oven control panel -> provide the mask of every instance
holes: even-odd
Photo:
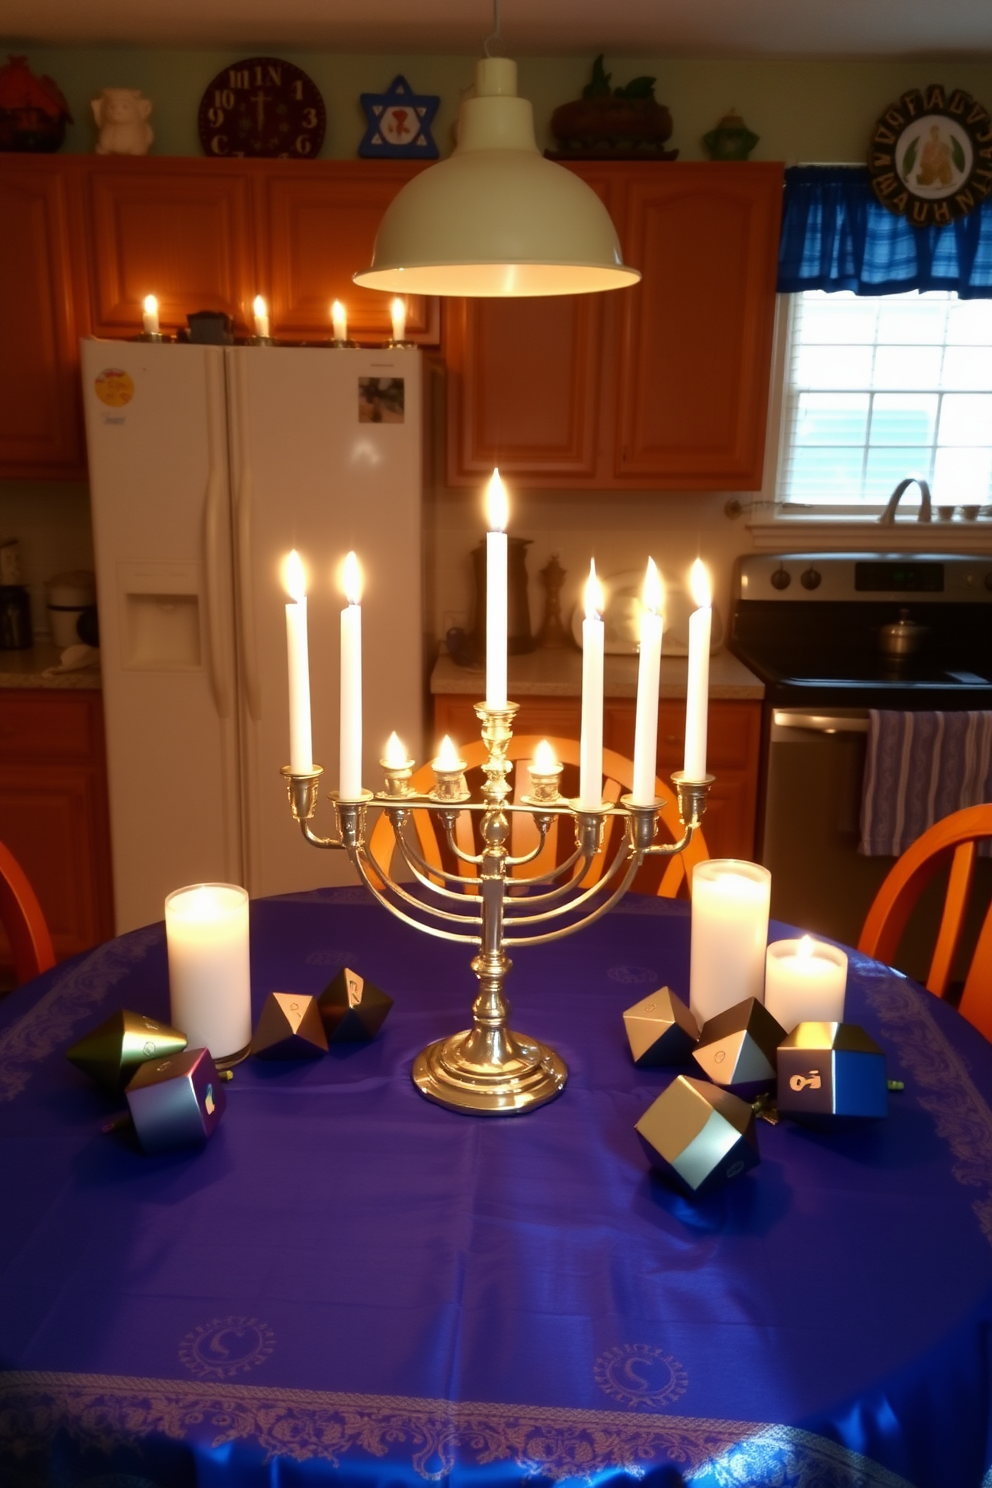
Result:
[[[913,602],[992,603],[992,555],[956,555],[861,553],[749,554],[740,559],[735,595],[742,600],[834,601],[838,602],[908,600]]]

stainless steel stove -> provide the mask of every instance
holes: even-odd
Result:
[[[751,555],[741,560],[736,587],[729,647],[766,684],[759,806],[759,858],[772,870],[772,915],[853,944],[868,908],[893,859],[861,856],[857,851],[869,708],[924,710],[992,710],[992,555],[806,554]],[[909,946],[902,968],[918,976],[927,972],[922,949],[935,909],[925,910],[915,948]],[[897,637],[907,638],[905,654],[891,655],[893,628]]]

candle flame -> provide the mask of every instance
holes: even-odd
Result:
[[[349,551],[344,560],[342,574],[342,588],[350,605],[359,605],[361,601],[362,589],[362,571],[356,555],[354,551]]]
[[[395,340],[401,340],[405,331],[406,305],[403,299],[398,296],[391,301],[391,317]]]
[[[701,560],[697,558],[692,566],[690,573],[690,591],[694,602],[697,608],[703,608],[710,607],[712,603],[712,591],[708,573]]]
[[[531,764],[532,773],[541,774],[550,774],[557,770],[558,762],[553,748],[547,739],[542,739],[536,747]]]
[[[642,599],[644,608],[656,614],[662,613],[664,601],[664,590],[662,582],[653,558],[649,557],[647,561],[647,565]]]
[[[800,939],[796,954],[798,959],[804,961],[811,960],[813,955],[813,943],[812,938],[808,935],[804,935]]]
[[[445,735],[442,741],[434,763],[439,769],[447,771],[459,770],[462,766],[462,762],[458,752],[457,748],[449,736]]]
[[[331,314],[335,337],[341,340],[347,339],[347,318],[345,308],[340,300],[334,300],[331,307]]]
[[[158,302],[155,295],[149,294],[144,298],[143,307],[146,314],[156,314],[158,310]]]
[[[401,768],[407,764],[408,758],[406,748],[394,730],[390,735],[385,748],[384,762],[388,768]]]
[[[505,532],[508,524],[508,502],[506,492],[497,468],[495,468],[487,489],[487,516],[490,531],[499,532]]]
[[[287,556],[284,561],[282,575],[284,587],[294,601],[302,601],[306,596],[306,573],[305,568],[298,552],[294,549]]]
[[[267,313],[267,307],[265,299],[260,295],[256,295],[253,302],[253,313],[255,317],[264,317]]]
[[[585,588],[584,601],[585,615],[587,619],[597,618],[601,616],[605,607],[605,601],[603,588],[597,576],[595,566],[595,559],[590,562],[590,573]]]

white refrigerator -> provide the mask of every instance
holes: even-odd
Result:
[[[392,729],[422,759],[426,671],[421,576],[422,397],[420,352],[412,349],[240,348],[83,340],[82,370],[91,484],[106,727],[117,933],[162,918],[164,895],[183,884],[205,881],[238,882],[256,897],[354,881],[346,855],[309,847],[291,816],[280,768],[289,760],[287,647],[282,560],[295,547],[307,566],[314,759],[324,766],[317,830],[327,836],[334,823],[325,792],[337,786],[341,561],[354,548],[363,567],[364,785],[379,789],[383,747]]]

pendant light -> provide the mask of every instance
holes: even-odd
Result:
[[[532,104],[516,94],[517,64],[510,59],[488,56],[476,63],[474,95],[462,103],[453,155],[412,179],[388,207],[379,228],[370,269],[353,275],[356,285],[392,293],[476,297],[522,297],[585,293],[629,286],[640,280],[640,272],[624,265],[616,232],[606,208],[594,191],[575,174],[541,156],[535,141]]]

